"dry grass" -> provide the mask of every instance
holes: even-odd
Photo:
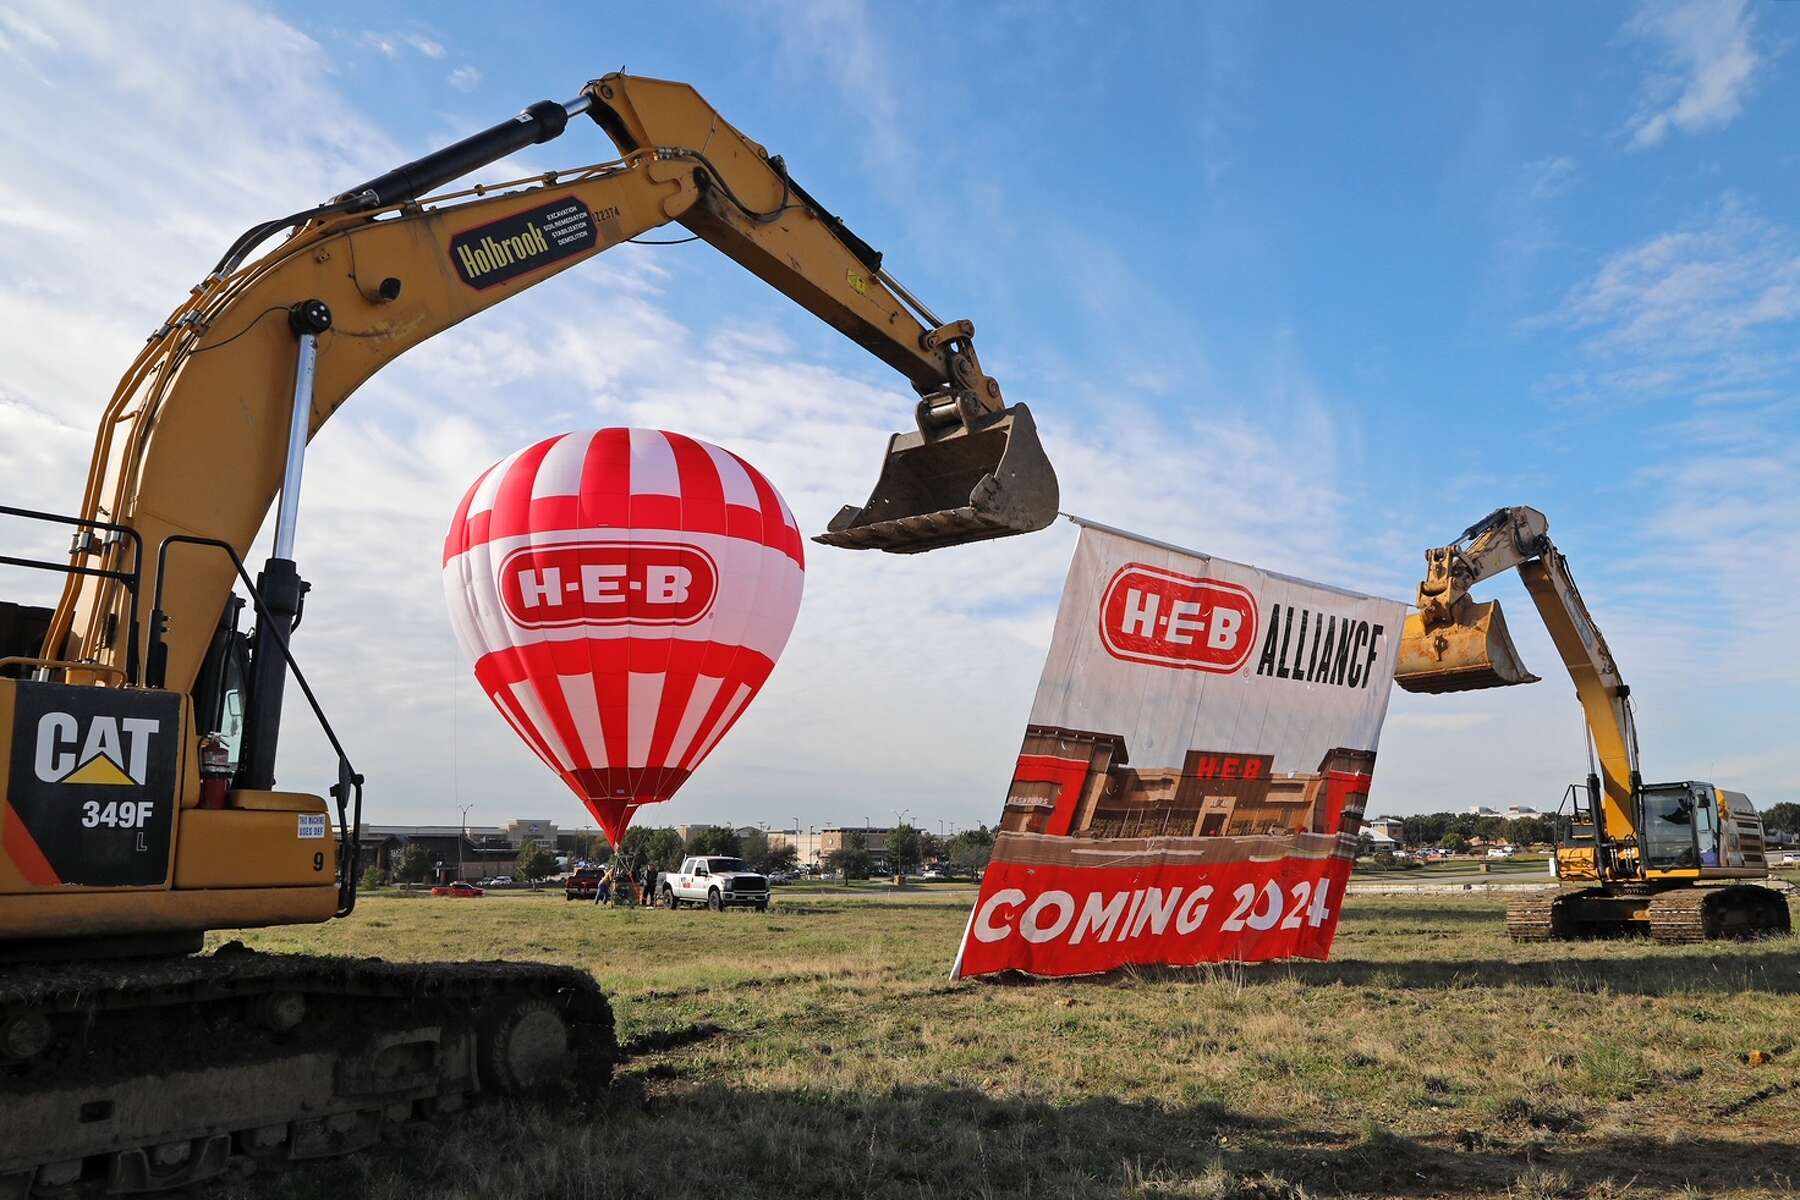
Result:
[[[410,1146],[246,1186],[259,1194],[478,1197],[670,1197],[706,1191],[734,1197],[1287,1197],[1340,1195],[1604,1197],[1789,1195],[1800,1165],[1800,940],[1683,949],[1622,942],[1515,948],[1502,934],[1499,899],[1353,897],[1332,963],[1136,972],[1068,984],[944,982],[968,902],[935,896],[899,903],[796,895],[767,914],[605,910],[532,896],[475,900],[369,899],[352,919],[319,930],[270,931],[250,939],[260,946],[416,958],[537,958],[589,968],[613,996],[630,1057],[604,1101],[579,1112],[488,1105]],[[1774,1056],[1763,1066],[1744,1061],[1752,1049]]]

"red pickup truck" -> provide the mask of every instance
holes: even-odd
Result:
[[[603,870],[599,868],[579,868],[565,878],[565,897],[566,901],[583,900],[592,900],[596,898],[603,874]]]

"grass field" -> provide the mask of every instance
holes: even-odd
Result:
[[[835,1197],[1756,1196],[1792,1195],[1800,1160],[1800,939],[1708,948],[1617,942],[1515,947],[1503,937],[1500,898],[1359,896],[1348,902],[1333,962],[1139,973],[1069,983],[947,983],[944,977],[968,911],[967,898],[920,892],[907,897],[792,895],[766,914],[601,910],[544,893],[469,901],[375,898],[330,927],[248,936],[260,948],[420,958],[535,958],[590,968],[613,997],[629,1059],[600,1103],[557,1109],[487,1105],[410,1144],[304,1171],[231,1185],[240,1195],[422,1197]]]

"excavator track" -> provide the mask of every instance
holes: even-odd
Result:
[[[1544,942],[1567,939],[1575,934],[1569,916],[1568,901],[1586,890],[1564,890],[1534,891],[1515,898],[1508,906],[1506,921],[1508,935],[1514,942]]]
[[[611,1008],[590,975],[572,968],[505,962],[408,964],[365,959],[263,954],[231,945],[209,956],[0,967],[0,1200],[150,1192],[183,1187],[225,1174],[355,1152],[395,1130],[460,1108],[477,1096],[544,1091],[576,1076],[583,1091],[607,1082],[618,1055]]]
[[[1679,944],[1724,939],[1786,934],[1791,932],[1791,914],[1785,897],[1769,888],[1751,885],[1735,885],[1722,887],[1698,887],[1663,892],[1651,898],[1649,906],[1651,936],[1659,943]]]

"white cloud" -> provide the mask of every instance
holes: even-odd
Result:
[[[1792,229],[1763,217],[1729,193],[1707,218],[1609,255],[1592,275],[1577,285],[1550,319],[1589,332],[1591,350],[1645,356],[1657,362],[1696,355],[1713,356],[1750,346],[1755,335],[1800,317],[1800,238]],[[1733,374],[1741,375],[1749,363],[1740,362]]]
[[[1655,427],[1618,412],[1607,416],[1623,475],[1606,481],[1620,514],[1603,528],[1580,531],[1560,527],[1559,540],[1583,536],[1601,556],[1571,554],[1584,580],[1597,574],[1606,587],[1587,591],[1635,694],[1648,776],[1712,778],[1765,800],[1790,784],[1800,761],[1787,730],[1800,690],[1791,643],[1794,597],[1800,586],[1800,358],[1793,335],[1800,330],[1800,234],[1728,194],[1699,220],[1607,255],[1541,325],[1559,325],[1582,335],[1586,363],[1546,383],[1549,391],[1594,405],[1659,413]]]
[[[473,91],[480,83],[483,77],[482,72],[476,67],[472,65],[462,65],[451,71],[447,77],[447,82],[454,88],[460,91],[467,92]]]
[[[1692,134],[1725,126],[1739,116],[1765,58],[1754,44],[1756,17],[1747,0],[1647,0],[1625,26],[1626,35],[1654,44],[1660,57],[1657,72],[1646,82],[1640,106],[1628,124],[1634,150],[1659,145],[1673,129]]]
[[[383,33],[375,31],[365,31],[358,37],[356,45],[373,50],[389,58],[398,58],[409,49],[428,59],[435,60],[445,58],[447,51],[442,44],[429,37],[415,33]]]
[[[908,132],[911,123],[902,111],[900,99],[906,92],[892,70],[891,61],[874,29],[864,0],[783,0],[777,6],[782,15],[776,23],[784,54],[811,72],[822,74],[835,87],[838,97],[864,122],[868,136],[862,148],[869,165],[910,175],[918,156]]]
[[[1555,199],[1564,193],[1573,182],[1576,172],[1576,163],[1569,155],[1558,155],[1526,163],[1522,171],[1523,187],[1526,198],[1535,202],[1544,202]]]

